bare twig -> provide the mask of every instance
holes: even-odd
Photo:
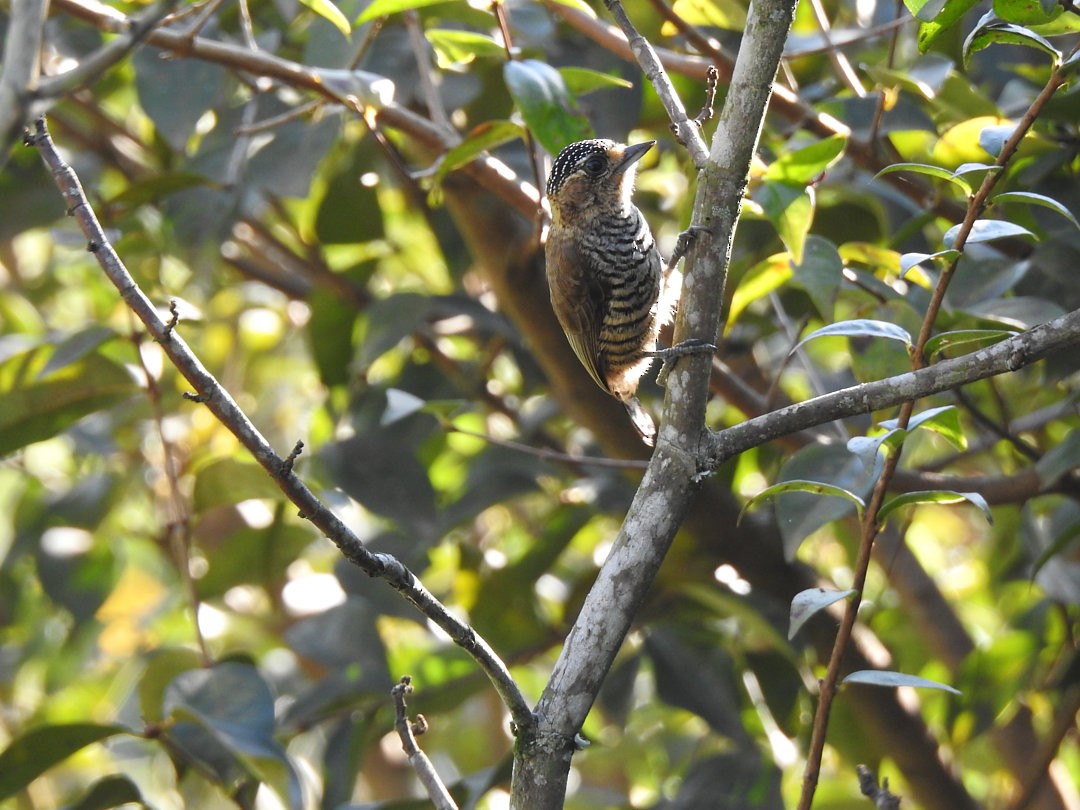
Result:
[[[405,697],[412,692],[411,676],[406,675],[390,690],[394,699],[396,712],[395,727],[409,762],[424,787],[436,810],[458,810],[457,806],[426,754],[417,745],[415,737],[424,734],[427,729],[427,722],[422,714],[418,714],[414,723],[409,722]]]
[[[630,48],[638,62],[646,79],[653,85],[671,121],[672,129],[678,141],[687,147],[695,167],[700,170],[706,165],[708,154],[698,123],[689,119],[683,104],[668,76],[659,57],[653,47],[636,29],[626,13],[620,0],[605,0],[605,4],[626,37]]]
[[[339,548],[345,558],[372,576],[383,579],[409,601],[425,616],[441,628],[480,665],[508,708],[517,728],[529,731],[535,722],[533,714],[505,664],[474,630],[455,616],[429,592],[410,570],[390,554],[369,552],[359,539],[297,476],[285,471],[285,460],[278,455],[229,394],[211,374],[178,334],[163,321],[152,303],[141,290],[112,247],[87,199],[76,173],[59,155],[42,119],[37,120],[35,132],[26,134],[27,143],[37,148],[67,203],[69,213],[75,217],[100,265],[129,308],[147,328],[174,365],[195,389],[196,394],[184,395],[187,399],[203,403],[246,448],[305,517]]]

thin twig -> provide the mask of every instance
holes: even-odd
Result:
[[[418,714],[415,721],[410,723],[407,712],[406,695],[412,692],[411,676],[405,675],[391,690],[395,705],[395,727],[409,762],[425,789],[436,810],[458,810],[457,806],[429,759],[416,742],[415,737],[424,734],[428,728],[427,722],[422,714]]]
[[[678,141],[686,147],[696,168],[703,169],[708,162],[708,151],[698,125],[689,119],[684,106],[668,76],[658,55],[649,42],[638,32],[626,13],[620,0],[604,0],[607,7],[626,37],[630,48],[638,62],[646,79],[650,81],[668,114],[673,131]]]
[[[297,476],[283,471],[284,462],[233,399],[174,330],[160,316],[113,249],[85,195],[76,173],[59,155],[42,118],[37,120],[35,132],[26,134],[26,142],[38,150],[66,201],[69,213],[75,217],[99,263],[131,311],[144,324],[177,369],[195,389],[195,394],[185,394],[186,399],[203,403],[255,458],[299,511],[340,549],[345,558],[373,577],[381,578],[413,604],[422,614],[441,628],[479,664],[505,703],[518,729],[532,729],[535,717],[504,662],[473,629],[455,616],[425,588],[416,576],[393,555],[370,552],[359,539]]]

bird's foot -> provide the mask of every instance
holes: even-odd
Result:
[[[646,352],[645,356],[658,358],[662,360],[662,366],[657,378],[657,384],[664,386],[676,359],[681,357],[699,354],[714,354],[717,350],[716,346],[701,339],[691,338],[682,341],[670,347]]]
[[[667,264],[665,275],[671,272],[678,263],[686,254],[698,238],[704,234],[709,233],[709,229],[705,226],[692,224],[677,237],[676,244],[672,254]]]

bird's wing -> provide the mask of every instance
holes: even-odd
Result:
[[[610,391],[605,378],[605,368],[599,351],[600,318],[606,304],[599,280],[599,271],[576,250],[577,255],[566,265],[573,270],[563,274],[559,281],[564,294],[562,304],[557,313],[572,349],[593,380],[605,391]]]

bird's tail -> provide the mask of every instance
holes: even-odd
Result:
[[[651,416],[644,408],[636,396],[632,396],[628,399],[622,400],[633,425],[646,445],[650,447],[654,446],[656,433],[656,426]]]

